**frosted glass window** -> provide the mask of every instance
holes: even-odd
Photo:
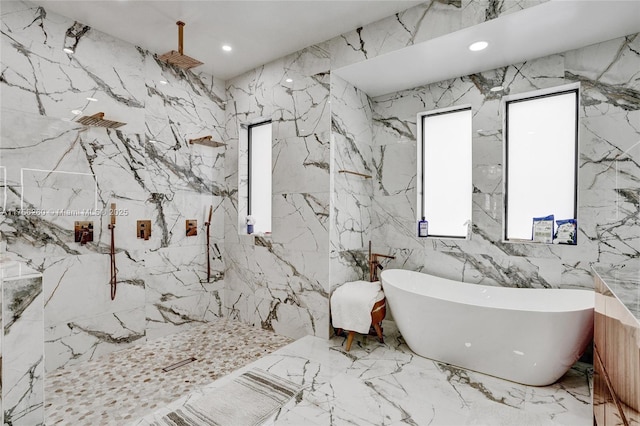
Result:
[[[250,125],[248,129],[248,152],[249,164],[248,191],[249,195],[248,208],[248,213],[255,219],[254,232],[271,232],[272,192],[272,126],[270,121],[261,123]]]
[[[457,238],[466,238],[471,221],[472,209],[472,112],[470,107],[457,107],[453,109],[431,111],[418,115],[419,128],[418,133],[418,176],[423,178],[418,182],[418,218],[423,217],[428,221],[428,234],[432,237]]]
[[[555,220],[564,219],[576,219],[577,202],[578,88],[569,90],[559,91],[505,101],[505,240],[532,240],[532,218],[554,214]]]

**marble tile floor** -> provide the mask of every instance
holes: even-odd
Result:
[[[45,386],[45,413],[47,425],[123,425],[157,409],[286,345],[293,340],[268,331],[232,320],[221,320],[216,322],[199,325],[179,333],[152,340],[73,366],[62,368],[46,375]],[[162,368],[190,357],[195,357],[196,361],[165,373]]]
[[[531,387],[468,371],[420,357],[411,352],[397,332],[391,331],[393,324],[385,322],[385,345],[370,337],[357,340],[347,354],[344,349],[345,338],[337,337],[327,340],[311,336],[304,337],[158,410],[154,413],[130,423],[136,426],[156,425],[164,415],[226,383],[251,368],[260,368],[302,385],[302,392],[278,411],[264,424],[301,426],[312,425],[468,425],[592,425],[591,365],[578,363],[554,385],[546,387]]]

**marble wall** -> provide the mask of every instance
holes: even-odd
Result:
[[[121,347],[205,321],[214,320],[222,315],[224,215],[224,149],[188,144],[188,139],[208,135],[219,141],[225,137],[224,83],[214,78],[174,69],[156,60],[154,54],[28,3],[2,2],[2,73],[0,77],[2,126],[0,151],[1,183],[6,199],[1,207],[9,212],[0,218],[0,232],[10,255],[43,273],[46,362],[47,370],[89,359]],[[115,202],[120,213],[115,229],[118,288],[114,302],[110,298],[108,207]],[[84,116],[104,111],[106,118],[127,123],[116,130],[80,125],[71,111],[78,109]],[[206,282],[206,253],[204,224],[211,204],[214,209],[211,240],[212,281]],[[74,242],[74,220],[93,220],[94,241],[84,245]],[[152,220],[152,234],[149,240],[137,239],[136,220]],[[198,219],[198,236],[185,236],[185,219]],[[64,46],[75,48],[75,54],[63,53]]]
[[[328,326],[328,297],[334,287],[346,281],[368,278],[367,244],[372,239],[374,251],[399,254],[392,266],[422,269],[424,242],[393,235],[399,230],[412,236],[416,221],[403,208],[414,204],[415,166],[408,167],[405,158],[415,157],[414,133],[409,124],[394,117],[378,118],[372,100],[364,93],[330,72],[336,69],[538,4],[544,1],[465,1],[433,0],[267,64],[227,82],[227,133],[229,144],[226,160],[227,181],[230,197],[225,202],[225,243],[227,266],[225,285],[225,310],[231,317],[293,337],[309,334],[326,337]],[[268,118],[274,120],[273,197],[273,234],[265,238],[245,235],[243,223],[246,151],[238,149],[240,125]],[[377,138],[381,126],[390,128],[406,139],[383,159],[385,141],[378,144]],[[342,169],[371,175],[372,179],[341,173]],[[384,217],[377,211],[379,206],[384,206]]]
[[[15,425],[44,425],[44,363],[43,332],[44,328],[42,278],[41,274],[30,274],[25,276],[0,277],[2,283],[1,322],[3,330],[2,343],[0,385],[0,403],[2,424]],[[5,271],[0,270],[3,276]]]
[[[224,310],[230,317],[295,338],[310,334],[328,337],[330,174],[330,118],[329,107],[330,79],[329,75],[330,59],[325,45],[315,45],[260,67],[226,82],[227,110],[226,131],[229,145],[226,155],[226,185],[230,194],[225,200],[225,237],[226,265]],[[272,120],[273,155],[272,160],[272,235],[264,237],[249,236],[238,217],[246,217],[246,203],[239,194],[239,180],[244,181],[242,171],[247,155],[238,149],[240,126],[260,118]]]
[[[1,110],[3,121],[0,150],[0,179],[4,208],[14,213],[0,216],[0,232],[10,254],[44,274],[43,287],[47,370],[81,361],[126,345],[226,315],[294,338],[309,334],[327,338],[329,331],[329,293],[340,282],[368,277],[367,242],[372,239],[375,251],[397,255],[387,266],[427,271],[471,282],[536,287],[589,287],[589,261],[621,264],[638,258],[638,135],[637,36],[372,99],[331,72],[336,69],[541,3],[545,0],[500,1],[432,0],[390,17],[294,53],[224,82],[209,76],[176,70],[156,60],[152,53],[25,2],[2,2]],[[518,93],[580,80],[583,88],[580,164],[580,233],[577,248],[501,243],[502,156],[500,96],[487,89],[501,83],[508,93]],[[417,112],[462,103],[474,105],[474,227],[471,241],[423,240],[415,238],[415,116]],[[273,119],[273,235],[260,237],[246,235],[242,224],[245,151],[239,148],[240,126],[261,118]],[[124,214],[117,219],[116,242],[119,285],[116,301],[109,300],[108,216],[15,213],[17,207],[51,210],[105,209],[114,201]],[[128,123],[117,131],[81,126],[71,112],[75,108],[88,115],[104,110],[107,118]],[[212,282],[206,283],[204,222],[210,205],[214,208],[211,243]],[[75,220],[94,220],[94,241],[83,246],[72,241]],[[207,135],[228,144],[224,148],[188,145],[188,139]],[[152,237],[147,241],[136,238],[135,224],[138,219],[152,220]],[[198,219],[198,236],[185,237],[185,219]],[[339,172],[346,169],[372,176],[371,180]],[[63,53],[63,46],[75,47],[75,55]]]
[[[416,227],[415,220],[406,218],[401,211],[406,203],[415,202],[410,190],[415,188],[415,165],[409,167],[395,153],[415,157],[415,142],[411,148],[411,140],[416,134],[395,116],[374,119],[374,103],[366,94],[333,73],[331,77],[332,172],[331,177],[331,288],[350,280],[369,278],[367,258],[368,241],[372,241],[373,251],[387,254],[392,249],[401,254],[393,263],[382,259],[384,266],[414,268],[409,254],[414,247],[396,244],[393,236],[380,231],[379,220],[388,221],[390,233],[401,229],[403,233],[412,234]],[[546,0],[504,1],[486,0],[431,0],[381,20],[343,34],[326,42],[331,58],[331,70],[362,61],[440,36],[545,2]],[[379,153],[385,149],[377,144],[376,138],[381,126],[393,129],[394,134],[402,138],[402,147],[398,147],[383,160]],[[371,180],[339,173],[343,168],[373,176]],[[388,213],[382,220],[377,211],[381,202]],[[399,198],[404,204],[395,206]],[[399,208],[398,215],[393,214],[395,208]],[[390,197],[385,203],[381,197]],[[423,244],[415,241],[418,248]],[[399,179],[392,184],[390,179]]]
[[[373,139],[372,106],[369,96],[333,73],[331,79],[331,122],[332,130],[331,141],[332,160],[331,178],[330,249],[331,267],[330,272],[331,290],[344,282],[369,279],[368,250],[368,242],[371,238],[371,223],[374,171],[372,143]],[[359,176],[348,172],[359,173],[370,177]],[[378,245],[374,242],[373,249],[377,251]]]
[[[376,22],[360,27],[328,41],[328,47],[331,53],[331,70],[336,69],[419,43],[515,12],[544,3],[549,0],[428,0],[416,6]]]
[[[637,76],[640,65],[640,37],[636,34],[603,43],[502,68],[373,98],[374,162],[377,177],[373,199],[373,239],[391,246],[397,258],[392,264],[399,267],[427,272],[466,282],[518,287],[557,288],[593,288],[589,265],[594,262],[620,267],[638,261],[640,254],[640,93]],[[500,104],[502,93],[490,92],[491,86],[505,86],[504,94],[516,94],[580,81],[581,87],[578,213],[578,246],[540,245],[502,242],[502,128]],[[473,105],[473,226],[471,239],[466,241],[416,238],[416,113],[423,111],[463,104]]]

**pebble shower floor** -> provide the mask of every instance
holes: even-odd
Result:
[[[229,320],[220,320],[124,349],[81,364],[59,369],[47,374],[45,382],[45,413],[47,425],[122,425],[157,409],[239,368],[294,341],[266,330]],[[161,369],[191,357],[197,358],[192,362],[166,373]]]

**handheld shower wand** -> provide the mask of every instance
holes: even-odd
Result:
[[[211,273],[210,268],[210,225],[211,223],[213,206],[211,204],[209,211],[208,219],[205,223],[206,227],[206,246],[207,268],[207,282],[210,282]]]
[[[115,299],[117,287],[116,269],[115,246],[115,240],[114,235],[116,219],[115,212],[116,208],[116,204],[112,202],[111,207],[111,212],[110,223],[107,228],[111,230],[111,236],[110,259],[111,267],[110,288],[110,292],[111,300]]]

